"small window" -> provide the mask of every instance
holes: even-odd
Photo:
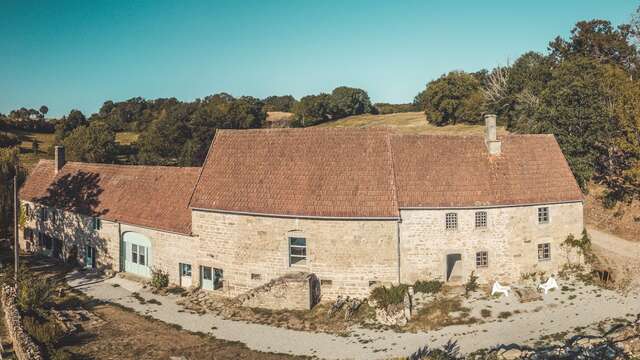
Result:
[[[214,289],[219,289],[223,287],[223,270],[221,269],[214,268],[213,270],[214,280],[213,278],[214,285]]]
[[[49,213],[47,208],[46,207],[42,207],[44,208],[41,208],[41,219],[44,223],[44,221],[48,221],[48,217]]]
[[[458,223],[457,213],[448,213],[447,212],[445,221],[446,229],[449,230],[453,230],[457,229]]]
[[[138,248],[139,251],[138,262],[139,265],[146,265],[146,248],[143,246],[139,245]]]
[[[299,237],[289,237],[289,254],[290,266],[296,264],[304,265],[306,262],[306,239]]]
[[[475,212],[475,227],[478,229],[482,229],[487,227],[487,212],[485,211],[477,211],[479,212]]]
[[[51,223],[54,225],[58,224],[57,223],[57,213],[54,209],[54,211],[51,211],[50,217],[51,219]]]
[[[488,267],[488,252],[486,251],[481,251],[476,253],[476,266],[479,267]]]
[[[251,280],[261,280],[261,274],[252,273],[251,276]]]
[[[320,281],[320,285],[323,286],[332,286],[332,280],[328,279],[321,279]]]
[[[180,266],[180,276],[185,277],[191,277],[192,275],[192,268],[190,264],[181,263]]]
[[[540,224],[544,224],[549,223],[549,208],[547,207],[542,207],[538,208],[538,223]]]
[[[541,244],[538,244],[538,260],[541,261],[546,260],[550,260],[551,258],[551,253],[550,255],[551,248],[551,244],[549,243],[545,243]]]
[[[132,244],[132,262],[134,263],[138,263],[138,247],[136,244]]]
[[[97,217],[93,217],[92,220],[92,224],[93,230],[100,230],[101,228],[101,219]]]
[[[24,212],[26,217],[28,218],[31,214],[31,210],[29,204],[24,204]]]

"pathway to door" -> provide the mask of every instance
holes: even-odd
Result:
[[[198,315],[186,311],[175,302],[180,298],[176,295],[155,295],[143,288],[141,283],[117,277],[106,279],[91,277],[76,272],[69,274],[67,281],[70,285],[97,299],[122,305],[165,322],[179,325],[186,330],[206,333],[220,339],[245,343],[249,348],[260,351],[312,356],[331,359],[382,359],[407,356],[422,346],[439,347],[450,339],[457,340],[462,351],[466,353],[500,344],[523,343],[530,345],[544,335],[573,331],[578,327],[584,327],[608,319],[629,317],[630,313],[640,313],[640,298],[637,292],[624,296],[611,292],[605,292],[599,298],[595,295],[576,298],[571,304],[549,306],[549,302],[554,302],[553,297],[546,298],[544,302],[533,306],[546,305],[543,310],[515,315],[504,321],[495,321],[479,324],[450,326],[436,331],[413,333],[399,333],[387,330],[372,330],[357,328],[347,338],[329,334],[298,331],[258,324],[223,319],[213,314]],[[497,298],[495,307],[512,306],[514,298]]]

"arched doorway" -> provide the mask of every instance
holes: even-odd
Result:
[[[143,277],[151,277],[151,273],[150,269],[152,265],[152,249],[150,240],[144,235],[134,232],[125,232],[123,235],[123,247],[124,267],[124,271]]]

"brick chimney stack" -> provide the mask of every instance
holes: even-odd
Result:
[[[55,173],[57,173],[61,170],[65,163],[66,162],[65,157],[65,150],[63,146],[55,146]]]
[[[501,141],[497,139],[496,118],[496,114],[488,114],[484,116],[485,122],[485,143],[488,151],[490,155],[500,155],[501,151]]]

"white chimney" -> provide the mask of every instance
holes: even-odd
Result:
[[[501,142],[497,139],[496,118],[496,114],[488,114],[484,116],[485,122],[485,143],[488,151],[490,155],[500,155],[501,151]]]
[[[65,163],[66,162],[65,157],[65,150],[63,146],[55,146],[55,173],[57,173],[61,170]]]

